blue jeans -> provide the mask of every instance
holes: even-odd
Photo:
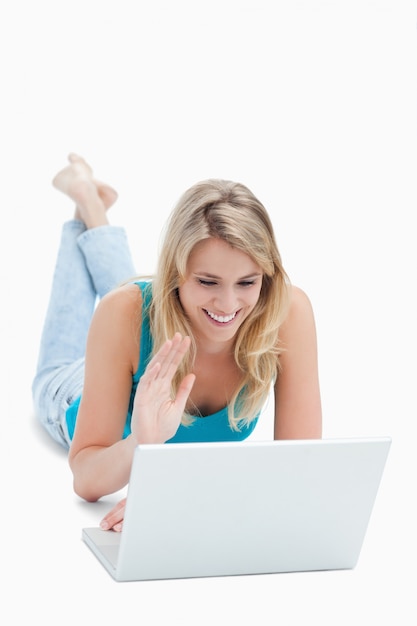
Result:
[[[32,387],[35,410],[41,422],[52,437],[67,449],[70,444],[66,423],[66,410],[73,401],[81,395],[84,377],[84,356],[88,331],[97,300],[119,284],[135,277],[135,272],[125,232],[123,228],[107,225],[88,230],[81,221],[74,220],[64,223],[52,285],[51,294],[42,334],[37,368]]]

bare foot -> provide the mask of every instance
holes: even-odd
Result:
[[[94,180],[94,182],[97,188],[98,193],[104,204],[107,211],[114,203],[115,203],[118,197],[118,193],[110,186],[100,181]]]
[[[85,223],[88,228],[108,224],[106,210],[117,200],[117,192],[108,185],[94,179],[92,169],[83,158],[73,153],[68,156],[69,165],[58,173],[54,178],[52,182],[55,188],[67,195],[75,202],[76,206],[75,219],[79,219]]]
[[[116,201],[118,196],[116,191],[109,185],[97,180],[93,178],[93,172],[91,168],[82,157],[71,152],[68,157],[70,163],[73,163],[78,166],[84,166],[90,174],[93,181],[97,188],[98,193],[104,204],[107,211]]]

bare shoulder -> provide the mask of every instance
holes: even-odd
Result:
[[[131,303],[131,304],[141,302],[142,299],[141,290],[136,284],[132,283],[128,283],[119,287],[117,287],[109,292],[102,298],[101,302],[106,302],[111,301],[115,303],[117,302],[126,304]]]
[[[136,350],[139,342],[141,322],[142,295],[139,287],[134,284],[127,284],[112,290],[101,299],[94,314],[90,328],[88,344],[93,345],[100,350],[99,343],[104,350],[104,344],[109,348],[113,347],[114,351],[121,350],[134,351],[131,355],[133,360],[136,360]]]
[[[113,290],[106,294],[98,304],[96,314],[100,314],[102,316],[123,316],[134,317],[140,314],[142,303],[142,296],[140,288],[137,285],[129,283]]]
[[[306,310],[312,311],[311,303],[309,298],[305,291],[303,291],[299,286],[292,285],[290,288],[290,313],[295,311]]]
[[[292,352],[297,346],[302,350],[309,344],[315,344],[316,340],[316,328],[313,308],[309,297],[301,288],[294,286],[290,286],[290,301],[287,315],[280,328],[279,333],[279,337],[281,348],[284,348],[285,353],[289,348]],[[286,356],[282,355],[283,359],[288,359],[288,352]]]
[[[312,305],[309,297],[302,289],[296,286],[290,286],[290,301],[287,316],[282,326],[282,330],[290,329],[292,327],[299,327],[299,325],[308,324],[314,324],[314,317]]]

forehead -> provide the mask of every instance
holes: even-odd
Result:
[[[198,243],[193,249],[190,255],[187,266],[188,271],[221,275],[230,270],[235,270],[245,275],[262,273],[260,268],[256,262],[246,253],[233,247],[223,240],[216,238],[209,238]]]

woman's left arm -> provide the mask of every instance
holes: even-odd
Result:
[[[288,315],[280,330],[280,340],[283,351],[280,357],[281,367],[275,386],[275,408],[274,439],[320,439],[322,435],[322,417],[318,370],[318,363],[316,329],[312,307],[307,295],[300,289],[296,287],[291,287],[291,302]]]

